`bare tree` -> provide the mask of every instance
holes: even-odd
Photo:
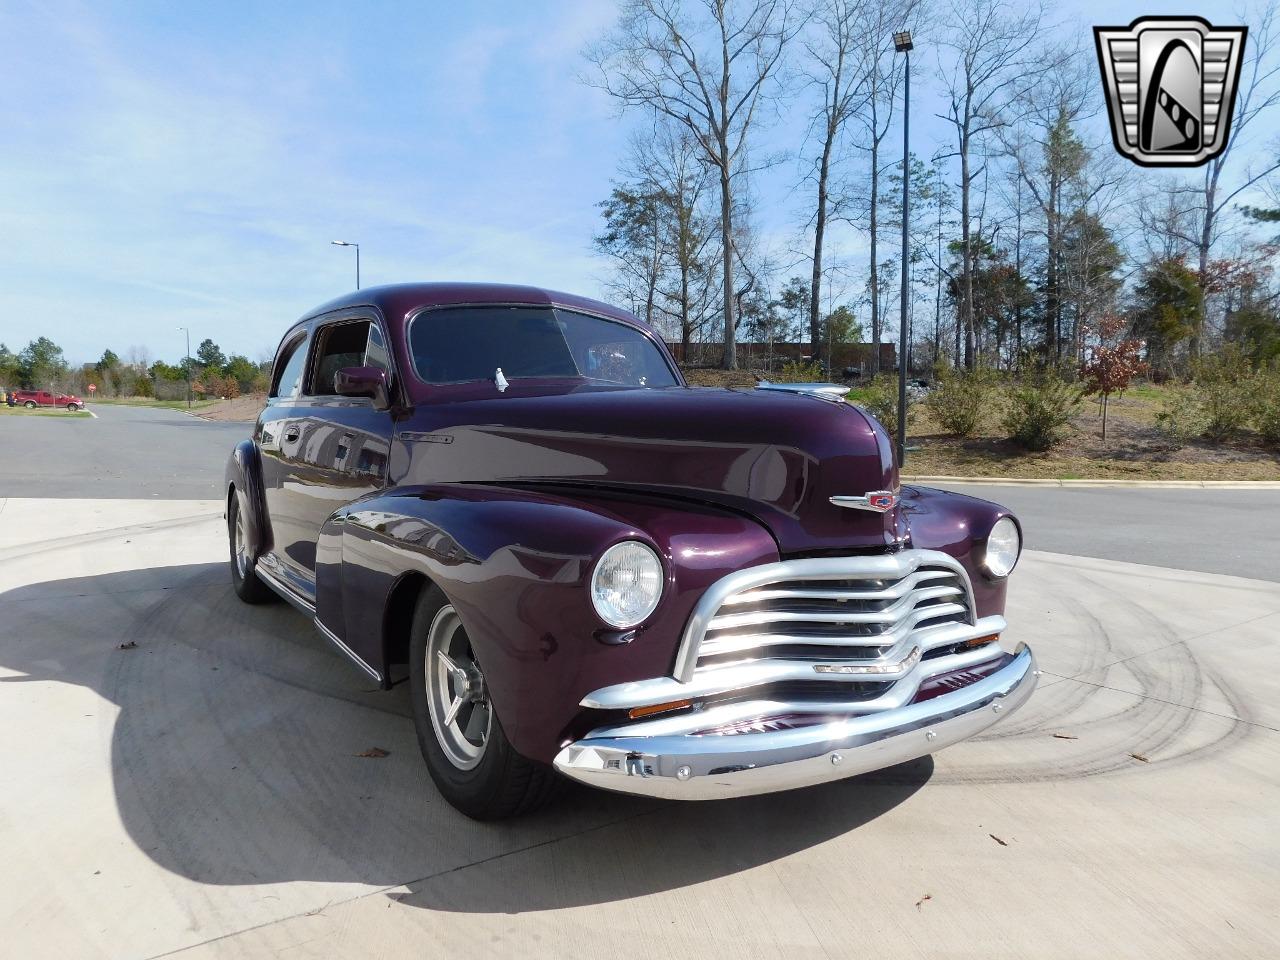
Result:
[[[729,0],[700,0],[693,14],[677,0],[625,0],[617,29],[587,56],[597,68],[597,84],[625,105],[649,107],[685,125],[697,141],[706,160],[719,175],[725,339],[723,364],[728,370],[736,367],[733,228],[734,187],[761,104],[769,95],[768,85],[779,69],[784,49],[800,27],[793,0],[754,0],[745,4],[730,4]]]
[[[1280,169],[1280,155],[1271,163],[1247,170],[1232,189],[1225,189],[1221,183],[1223,172],[1236,146],[1245,141],[1262,116],[1269,115],[1280,99],[1280,44],[1274,3],[1268,3],[1250,28],[1242,69],[1234,122],[1226,149],[1205,165],[1202,184],[1194,189],[1198,208],[1199,229],[1194,239],[1194,247],[1198,256],[1198,278],[1202,294],[1208,294],[1211,252],[1220,232],[1222,214],[1241,194]],[[1192,357],[1200,354],[1200,332],[1196,330],[1189,342]]]
[[[964,330],[964,363],[971,370],[976,360],[973,303],[973,258],[971,208],[971,190],[986,165],[973,166],[975,145],[1010,121],[1010,115],[1000,109],[1015,98],[1018,89],[1050,66],[1037,44],[1044,10],[1038,6],[1020,13],[1011,12],[998,0],[951,0],[947,17],[949,29],[940,34],[939,45],[954,51],[954,61],[939,71],[947,102],[947,113],[938,115],[955,129],[955,155],[960,161],[961,320]]]
[[[823,255],[827,221],[833,205],[838,209],[840,198],[831,198],[830,181],[833,164],[838,161],[837,147],[848,123],[867,102],[870,77],[860,61],[863,44],[862,27],[866,14],[864,0],[829,0],[814,16],[815,35],[806,44],[810,61],[809,82],[821,91],[822,101],[812,121],[812,128],[818,135],[819,151],[813,162],[813,171],[806,176],[815,183],[816,197],[813,217],[814,235],[808,314],[809,335],[813,357],[819,357],[822,335],[820,312],[820,293],[823,274]]]
[[[841,205],[853,209],[842,218],[866,228],[869,242],[869,273],[867,286],[871,309],[872,373],[878,373],[883,322],[882,294],[885,286],[882,276],[883,266],[879,256],[880,210],[880,183],[884,165],[881,158],[881,148],[892,126],[893,116],[904,77],[905,59],[895,53],[892,38],[893,31],[915,30],[922,6],[921,0],[888,0],[882,3],[871,2],[861,7],[858,27],[860,68],[864,75],[865,105],[854,116],[863,128],[856,146],[868,154],[868,179],[840,185]]]
[[[704,210],[712,185],[707,165],[699,161],[700,147],[684,127],[674,128],[669,123],[660,126],[644,152],[647,176],[661,198],[659,224],[667,240],[669,268],[658,284],[657,311],[675,322],[686,358],[693,338],[707,322],[714,308],[713,299],[719,291],[713,261],[717,256],[718,218]]]

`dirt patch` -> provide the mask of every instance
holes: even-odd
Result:
[[[195,411],[195,415],[205,419],[223,421],[255,421],[266,404],[266,394],[251,394],[235,398],[215,401]]]

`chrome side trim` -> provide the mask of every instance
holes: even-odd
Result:
[[[1035,662],[1030,650],[1023,644],[1004,667],[956,691],[891,710],[855,716],[839,716],[829,722],[729,736],[627,735],[621,729],[599,730],[561,749],[553,763],[566,776],[592,786],[615,791],[669,799],[702,800],[751,795],[805,787],[887,767],[920,757],[978,734],[1026,701],[1036,686]]]
[[[335,645],[375,680],[380,683],[384,680],[382,674],[365,661],[348,646],[331,630],[317,618],[313,621],[319,632]]]
[[[893,686],[884,695],[861,702],[845,703],[845,711],[861,712],[890,709],[909,701],[922,682],[940,673],[973,665],[991,657],[987,644],[970,652],[921,661],[907,675],[816,675],[812,661],[762,660],[701,669],[692,681],[686,683],[669,676],[613,685],[593,691],[580,701],[582,707],[607,710],[622,710],[720,694],[764,683],[803,679],[861,683],[882,681]],[[947,624],[903,637],[898,643],[919,643],[923,651],[1003,632],[1007,625],[1002,615],[983,617],[975,625]],[[901,652],[896,648],[892,654],[900,656]]]
[[[300,595],[281,580],[263,564],[259,561],[254,564],[254,571],[261,580],[284,600],[309,617],[315,617],[315,607],[310,602]]]
[[[673,672],[674,679],[686,684],[693,680],[702,640],[721,607],[729,597],[747,590],[789,580],[833,580],[878,578],[899,580],[915,573],[920,566],[941,566],[953,572],[964,585],[966,597],[973,597],[972,585],[967,572],[956,559],[942,552],[926,550],[909,550],[894,554],[824,558],[807,558],[753,566],[729,574],[707,589],[697,603],[683,633]]]

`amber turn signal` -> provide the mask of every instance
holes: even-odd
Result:
[[[692,705],[693,701],[687,699],[633,708],[628,711],[628,715],[631,719],[635,719],[684,708]]]
[[[979,647],[999,639],[999,634],[991,634],[969,640],[956,646],[961,649],[966,648],[972,648]]]

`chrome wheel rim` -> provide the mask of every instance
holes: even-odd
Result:
[[[243,505],[238,498],[236,515],[233,533],[233,558],[238,576],[243,579],[247,576],[249,560],[248,554]]]
[[[474,768],[482,759],[490,734],[492,713],[483,676],[472,652],[469,640],[454,608],[446,603],[434,616],[429,632],[424,666],[429,714],[438,743],[448,760],[458,769],[467,770]]]

